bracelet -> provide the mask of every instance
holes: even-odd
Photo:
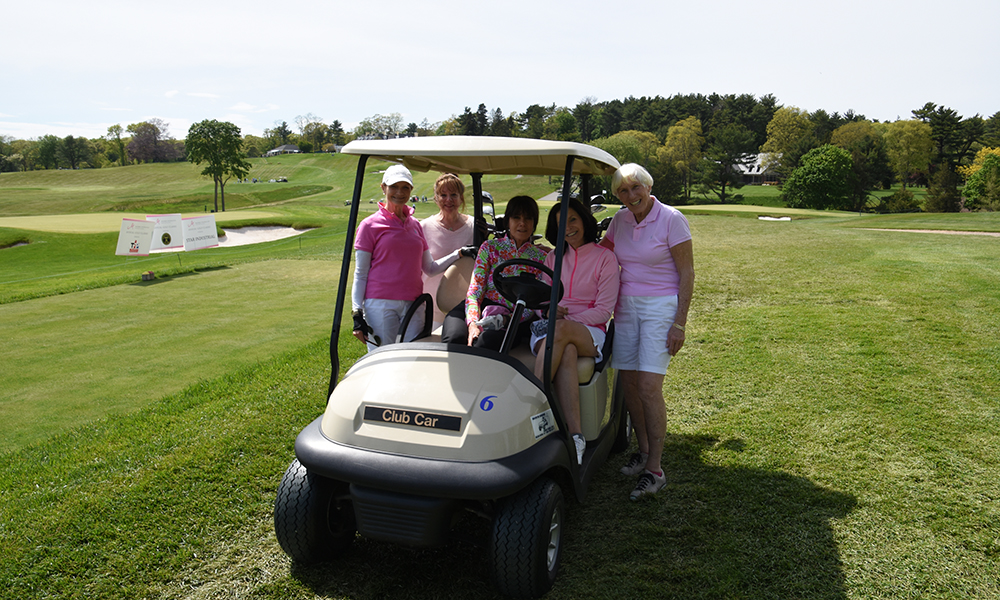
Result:
[[[678,328],[680,331],[685,332],[685,326],[680,325],[676,323],[673,323],[672,326]]]

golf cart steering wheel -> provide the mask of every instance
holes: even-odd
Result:
[[[498,293],[514,305],[519,300],[523,301],[527,309],[547,309],[551,298],[551,286],[538,278],[534,274],[522,272],[512,276],[504,276],[502,272],[506,268],[512,266],[524,266],[536,269],[544,273],[554,280],[554,274],[552,270],[541,263],[530,259],[517,258],[504,261],[497,265],[493,272],[493,281]],[[562,298],[564,290],[560,281],[557,301]]]

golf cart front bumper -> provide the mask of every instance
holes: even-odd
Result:
[[[570,468],[565,444],[558,434],[549,434],[529,448],[511,456],[485,462],[464,462],[408,456],[344,445],[329,439],[321,433],[321,416],[308,425],[297,437],[295,445],[296,456],[307,469],[325,477],[355,485],[409,495],[462,500],[491,500],[511,495],[554,467]]]
[[[309,471],[327,478],[347,483],[359,533],[368,538],[414,546],[432,546],[444,543],[449,537],[454,517],[470,501],[494,500],[514,494],[557,465],[569,470],[565,444],[558,435],[549,435],[531,447],[512,456],[486,462],[464,462],[399,455],[344,445],[327,439],[320,430],[321,417],[308,425],[297,438],[295,448],[297,458]]]

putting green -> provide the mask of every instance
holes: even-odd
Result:
[[[835,217],[858,216],[858,213],[841,211],[805,209],[778,207],[768,207],[753,205],[721,204],[712,204],[710,205],[683,205],[676,208],[685,212],[701,211],[708,212],[744,212],[765,215],[782,215],[812,217]]]
[[[119,213],[105,213],[35,216],[0,217],[0,227],[39,231],[65,233],[99,233],[119,231],[123,218],[145,219],[145,213]],[[243,210],[224,213],[215,213],[216,223],[222,223],[228,221],[256,218],[267,218],[280,216],[279,213],[261,210]],[[183,216],[196,216],[204,213],[183,214]]]

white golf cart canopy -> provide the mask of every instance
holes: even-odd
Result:
[[[354,140],[341,149],[344,154],[365,155],[400,163],[412,170],[424,172],[431,170],[459,174],[481,173],[487,174],[564,175],[567,157],[574,156],[573,175],[612,175],[620,165],[612,155],[598,148],[581,143],[531,139],[481,136],[434,136],[380,140]]]

